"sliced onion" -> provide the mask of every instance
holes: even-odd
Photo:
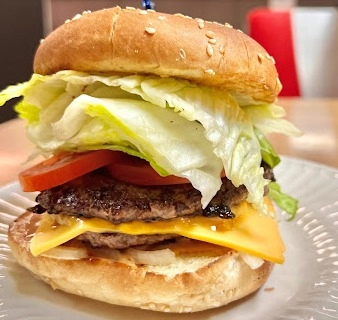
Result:
[[[155,266],[159,266],[168,265],[174,262],[176,257],[174,252],[167,248],[165,249],[150,251],[146,251],[133,248],[129,248],[125,251],[134,260],[136,264],[142,264]]]
[[[89,252],[91,257],[92,256],[98,258],[111,259],[109,260],[119,261],[121,257],[121,253],[118,250],[110,248],[104,247],[100,248],[100,247],[97,248],[90,248]]]
[[[262,258],[256,257],[246,253],[241,252],[240,255],[244,262],[253,270],[258,268],[263,265],[264,261]]]
[[[129,248],[123,252],[114,249],[106,248],[96,248],[91,249],[89,254],[85,247],[58,246],[47,251],[41,254],[41,256],[57,259],[70,260],[76,260],[86,258],[92,256],[117,261],[128,264],[140,264],[157,266],[161,266],[170,264],[174,262],[176,257],[174,252],[167,248],[159,250],[141,250],[133,248]]]
[[[82,247],[80,247],[58,246],[58,247],[53,248],[41,254],[41,256],[43,256],[51,258],[67,260],[76,260],[85,258],[89,257],[86,248]]]

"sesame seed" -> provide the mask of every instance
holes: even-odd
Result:
[[[65,23],[66,24],[70,22],[72,20],[69,19],[65,20],[64,24]]]
[[[232,28],[234,27],[230,24],[226,22],[224,25],[226,26],[224,27]]]
[[[211,31],[207,31],[206,34],[207,37],[211,39],[215,38],[215,33]]]
[[[198,25],[199,28],[202,29],[204,28],[204,22],[199,22]]]
[[[184,49],[181,48],[179,51],[179,54],[182,59],[186,59],[186,51],[185,53]]]
[[[273,57],[267,53],[265,53],[265,57],[269,60],[271,60],[272,63],[275,64],[275,61]]]
[[[185,18],[188,19],[194,19],[190,16],[186,15]]]
[[[211,45],[209,44],[208,43],[206,50],[207,53],[210,58],[213,54],[213,49]]]
[[[139,13],[141,15],[146,15],[148,12],[145,10],[140,10]]]
[[[137,54],[140,52],[138,51],[140,50],[136,49],[133,51]]]
[[[78,19],[81,18],[82,15],[80,14],[76,14],[71,20],[73,21]]]
[[[164,16],[159,16],[158,19],[162,21],[166,19],[166,17]]]
[[[91,10],[85,10],[87,11],[83,11],[82,14],[83,15],[91,13]]]
[[[243,31],[239,29],[237,29],[238,32],[243,33]]]
[[[131,6],[127,6],[126,9],[129,10],[136,10],[136,8]]]
[[[147,9],[148,12],[157,12],[153,9]]]
[[[214,21],[212,23],[217,25],[224,26],[222,24],[216,21]]]
[[[203,23],[204,21],[204,20],[200,18],[196,18],[195,20],[199,23]]]
[[[152,35],[153,34],[156,32],[156,29],[152,27],[146,27],[145,30],[147,33]]]
[[[281,82],[279,78],[277,78],[276,82],[277,80],[277,86],[279,90],[280,88],[281,90],[282,86]]]
[[[211,44],[216,44],[217,40],[215,39],[208,39],[208,42]]]
[[[185,18],[185,17],[186,16],[181,13],[175,13],[174,16],[176,16],[180,17]]]
[[[219,51],[222,55],[223,53],[224,55],[225,49],[223,45],[220,45],[219,50]]]
[[[206,69],[204,72],[207,74],[211,75],[215,75],[215,71],[212,69]]]
[[[262,63],[263,59],[264,59],[264,55],[260,53],[258,53],[258,56],[257,54],[259,62]]]
[[[40,43],[44,42],[45,39],[41,38],[43,39],[40,39]]]

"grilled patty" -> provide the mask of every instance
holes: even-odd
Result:
[[[32,211],[41,213],[47,211],[51,214],[64,214],[88,217],[96,217],[108,220],[114,223],[119,223],[137,220],[150,221],[165,219],[172,219],[177,217],[201,215],[211,215],[216,214],[226,218],[233,218],[232,214],[229,208],[238,204],[247,198],[247,189],[243,186],[237,188],[226,178],[222,179],[223,184],[218,192],[204,211],[201,206],[201,196],[199,191],[195,189],[189,184],[161,186],[138,186],[124,183],[116,180],[108,175],[103,168],[73,180],[60,186],[41,192],[36,199],[39,204]],[[108,247],[118,249],[122,249],[137,245],[152,244],[177,238],[176,234],[156,235],[143,235],[137,236],[114,233],[97,233],[87,232],[76,238],[79,240],[88,242],[95,247]],[[274,180],[272,169],[264,165],[264,175],[266,179]]]
[[[39,212],[47,211],[51,214],[65,213],[71,215],[89,217],[98,217],[116,223],[128,222],[136,220],[151,221],[162,219],[171,219],[177,217],[199,215],[203,215],[203,210],[201,204],[201,193],[190,184],[159,186],[140,186],[128,184],[118,181],[111,177],[103,170],[99,170],[88,174],[57,187],[43,191],[37,196],[36,201],[40,204]],[[210,213],[212,207],[217,208],[221,211],[227,211],[223,208],[231,207],[245,200],[247,196],[247,190],[243,185],[236,189],[228,179],[223,178],[223,185],[211,202],[205,212]]]
[[[75,238],[81,241],[89,242],[92,247],[107,247],[115,249],[124,249],[135,246],[142,245],[150,245],[160,243],[164,241],[172,240],[181,237],[174,234],[167,234],[163,235],[159,234],[151,235],[140,235],[136,236],[132,235],[115,233],[100,233],[87,232]]]

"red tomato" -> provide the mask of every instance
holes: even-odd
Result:
[[[62,184],[96,169],[109,164],[113,162],[118,153],[110,150],[99,150],[97,151],[93,151],[81,153],[62,153],[55,155],[51,158],[44,161],[24,171],[19,174],[19,180],[23,190],[27,192],[44,190]]]
[[[19,174],[19,180],[23,190],[27,192],[45,190],[67,182],[71,180],[101,167],[106,166],[111,176],[121,181],[139,185],[158,185],[181,184],[190,183],[188,179],[171,175],[164,177],[160,176],[150,165],[147,161],[138,158],[119,151],[101,150],[81,153],[60,153],[24,171]],[[223,171],[222,176],[225,176]]]
[[[188,179],[179,177],[172,175],[166,176],[164,177],[159,175],[151,166],[148,162],[144,160],[121,152],[119,157],[116,158],[115,161],[108,165],[107,167],[112,177],[125,182],[140,185],[158,185],[181,184],[190,183]]]

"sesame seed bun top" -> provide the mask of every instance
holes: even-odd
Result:
[[[165,77],[171,76],[186,79],[199,84],[223,88],[231,93],[247,96],[258,101],[274,102],[281,88],[273,58],[256,42],[248,36],[226,24],[222,25],[214,22],[208,22],[198,18],[194,19],[180,14],[171,15],[148,10],[116,7],[89,13],[78,15],[55,30],[41,43],[37,50],[34,61],[34,72],[45,75],[54,73],[61,70],[73,70],[94,73],[152,74]]]

